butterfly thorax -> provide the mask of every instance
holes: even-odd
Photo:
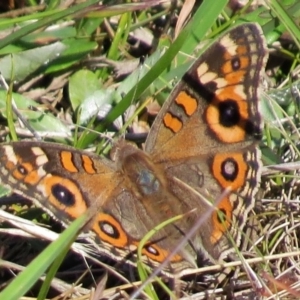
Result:
[[[159,193],[162,189],[166,187],[166,181],[164,171],[159,166],[154,164],[146,153],[130,145],[122,146],[122,150],[118,153],[122,154],[118,157],[119,165],[121,170],[124,174],[131,182],[132,187],[135,191],[137,197],[144,197],[153,196]]]

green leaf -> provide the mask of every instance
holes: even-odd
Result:
[[[48,132],[50,131],[60,133],[64,136],[70,135],[70,129],[65,125],[57,118],[50,114],[40,111],[36,110],[32,110],[31,107],[37,107],[38,103],[21,95],[16,93],[12,93],[12,97],[15,102],[17,107],[21,113],[29,123],[34,130],[39,131],[44,131]],[[2,116],[7,117],[6,104],[6,91],[0,91],[0,109]]]
[[[29,50],[24,51],[14,54],[8,55],[4,57],[0,60],[0,69],[2,74],[6,80],[11,80],[11,71],[12,65],[16,66],[14,70],[14,76],[13,80],[18,82],[23,80],[42,66],[44,66],[50,62],[55,59],[66,49],[65,45],[59,42],[57,42],[46,46],[39,47]]]
[[[73,111],[77,111],[76,110],[85,100],[87,98],[92,94],[100,89],[101,89],[102,86],[99,80],[96,75],[92,72],[87,70],[80,70],[70,77],[69,84],[69,96],[71,103],[71,104]]]

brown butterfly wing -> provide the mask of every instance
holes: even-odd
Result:
[[[117,163],[105,159],[98,156],[69,147],[51,143],[25,142],[17,142],[0,146],[0,152],[1,184],[12,186],[15,192],[24,196],[46,211],[65,226],[78,217],[87,212],[91,215],[91,220],[88,228],[92,229],[96,235],[99,253],[104,253],[116,260],[123,260],[128,256],[135,253],[140,241],[146,233],[164,220],[180,213],[180,207],[169,212],[168,207],[177,200],[162,184],[159,190],[159,201],[152,195],[143,194],[143,190],[133,177],[142,173],[142,167],[146,173],[152,169],[156,176],[160,178],[160,170],[149,159],[145,153],[125,143],[121,143],[120,150],[124,155],[125,159],[120,158]],[[156,243],[147,245],[143,248],[144,259],[148,264],[153,266],[162,262],[170,251],[175,245],[171,243],[178,240],[178,231],[171,226],[159,231],[152,239]],[[191,265],[178,254],[171,261],[183,269]],[[134,162],[130,161],[130,157],[134,158]],[[165,239],[171,235],[173,239]],[[133,255],[132,261],[136,260]]]
[[[114,177],[115,171],[114,164],[110,161],[104,159],[100,161],[98,156],[90,154],[86,154],[73,148],[57,144],[50,143],[28,142],[15,142],[10,144],[2,145],[0,149],[1,159],[0,157],[2,175],[1,180],[2,183],[13,187],[14,190],[30,199],[53,215],[65,224],[76,218],[82,214],[97,201],[98,208],[102,205],[115,188],[115,185],[120,184],[121,178]],[[112,183],[112,178],[114,178],[114,184],[108,184],[108,182]]]
[[[165,103],[152,127],[145,148],[154,162],[162,165],[169,179],[169,189],[190,209],[197,208],[196,216],[200,219],[208,209],[204,201],[199,198],[204,197],[214,204],[218,200],[217,206],[224,215],[225,223],[216,211],[203,225],[195,239],[195,247],[204,249],[212,257],[217,259],[226,254],[227,248],[231,251],[226,234],[227,229],[238,244],[240,232],[244,224],[249,210],[253,207],[254,199],[260,180],[260,155],[257,144],[262,134],[262,118],[259,111],[258,89],[261,73],[264,68],[267,56],[266,45],[260,28],[255,24],[248,24],[234,28],[215,43],[197,60],[172,92],[169,100]],[[219,199],[227,189],[231,192]],[[197,199],[196,192],[202,196]]]
[[[260,140],[262,133],[262,120],[258,107],[258,87],[267,57],[266,45],[259,26],[255,24],[247,24],[237,27],[220,38],[195,61],[190,69],[174,89],[155,120],[146,143],[145,149],[151,156],[155,162],[163,162],[167,160],[176,161],[182,159],[227,151],[240,150],[255,142]]]

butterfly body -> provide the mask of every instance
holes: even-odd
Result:
[[[145,234],[163,222],[173,217],[183,215],[181,219],[158,230],[143,248],[144,260],[153,267],[160,264],[198,220],[204,217],[207,211],[213,211],[182,250],[171,259],[166,273],[177,273],[196,266],[196,258],[199,253],[212,260],[222,259],[234,249],[227,236],[231,236],[237,245],[249,210],[253,207],[255,195],[259,185],[261,168],[260,153],[257,146],[262,134],[262,120],[259,110],[258,90],[260,75],[266,60],[266,47],[260,28],[255,24],[246,24],[233,28],[210,47],[196,60],[174,89],[155,120],[148,137],[143,151],[123,141],[116,144],[113,161],[69,147],[50,143],[22,142],[0,145],[1,182],[12,187],[16,192],[29,198],[66,225],[89,209],[94,211],[90,227],[96,237],[100,252],[110,256],[116,260],[122,260],[136,249]]]

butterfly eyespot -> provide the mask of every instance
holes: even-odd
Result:
[[[234,71],[239,70],[241,66],[241,62],[239,57],[234,57],[231,61],[232,70]]]
[[[75,199],[74,194],[72,193],[65,187],[60,184],[54,184],[51,188],[52,195],[61,203],[68,207],[70,207],[74,206],[76,202]]]
[[[249,168],[242,153],[238,153],[232,152],[234,153],[222,153],[216,154],[212,161],[211,168],[212,168],[212,172],[215,178],[219,183],[221,187],[226,188],[230,187],[231,191],[235,191],[242,187],[245,183],[247,175],[247,171]]]
[[[100,229],[106,234],[112,238],[117,239],[119,239],[120,238],[120,234],[118,230],[114,225],[109,222],[105,221],[100,221],[99,224]]]
[[[148,258],[161,263],[163,261],[164,261],[169,254],[169,251],[161,248],[155,244],[148,244],[143,247],[143,254],[147,256]],[[171,258],[172,263],[173,262],[177,262],[182,261],[182,256],[177,254]]]
[[[221,172],[224,178],[229,181],[234,181],[238,175],[239,171],[238,164],[233,158],[229,158],[222,162],[221,167]]]
[[[20,165],[16,167],[18,168],[17,169],[20,174],[24,175],[24,176],[28,174],[28,170],[22,165]]]
[[[145,251],[154,256],[159,256],[160,254],[157,248],[150,245],[146,246],[144,248]]]
[[[219,112],[220,112],[219,116],[219,120],[222,125],[226,127],[231,127],[237,124],[240,120],[240,115],[239,108],[235,100],[227,100],[220,103],[219,104]]]
[[[124,247],[128,246],[128,237],[121,225],[114,217],[108,214],[103,213],[99,213],[95,220],[95,221],[92,228],[97,235],[98,238],[102,241],[104,241],[116,247],[124,248]]]

